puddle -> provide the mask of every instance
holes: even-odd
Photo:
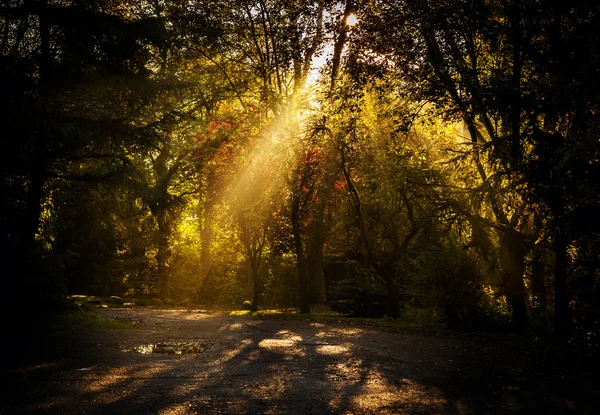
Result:
[[[175,355],[192,354],[202,353],[206,350],[202,345],[196,342],[158,342],[160,343],[142,345],[123,350],[125,352],[132,352],[144,354],[171,354]]]

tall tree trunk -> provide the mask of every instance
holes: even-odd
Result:
[[[216,181],[214,172],[209,172],[202,190],[204,195],[198,205],[198,214],[201,221],[201,227],[200,232],[201,244],[200,261],[201,267],[199,271],[201,282],[210,277],[212,272],[213,265],[212,250],[213,228],[213,212],[216,202]]]
[[[500,259],[502,279],[507,302],[511,310],[514,327],[520,332],[527,332],[528,328],[528,320],[525,291],[525,286],[523,278],[525,267],[526,246],[521,236],[515,231],[511,229],[503,229],[499,235],[500,243]]]
[[[317,205],[315,214],[308,230],[309,238],[307,253],[307,266],[309,289],[309,301],[313,303],[325,302],[324,260],[323,249],[325,241],[325,204],[324,200],[320,200]]]
[[[300,311],[300,313],[310,313],[310,310],[308,294],[308,285],[306,263],[301,235],[300,222],[300,198],[298,195],[294,195],[292,199],[291,214],[291,219],[293,232],[294,244],[297,260],[297,266],[299,274]]]
[[[514,167],[519,165],[521,157],[521,144],[520,140],[521,116],[521,98],[520,94],[521,88],[522,66],[521,47],[521,38],[523,35],[521,27],[521,9],[519,0],[513,0],[510,5],[507,11],[507,15],[510,19],[513,49],[513,69],[511,78],[512,90],[514,95],[511,98],[511,138],[511,166]]]
[[[343,49],[345,45],[349,28],[347,21],[348,18],[354,9],[353,0],[346,0],[345,8],[342,16],[342,20],[340,24],[334,46],[332,61],[332,66],[330,82],[330,91],[333,91],[335,88],[341,62],[341,57]]]
[[[46,170],[45,166],[46,160],[45,153],[45,149],[37,148],[33,158],[33,166],[29,178],[24,222],[22,232],[21,250],[25,257],[29,258],[35,246],[35,240],[40,224],[40,218],[42,207],[42,201],[44,197],[44,187],[46,180]],[[45,143],[46,139],[40,139],[37,144],[40,145],[40,140]]]
[[[211,273],[213,264],[211,245],[212,245],[213,231],[211,216],[213,205],[212,199],[204,202],[203,212],[201,212],[202,216],[202,227],[200,232],[201,241],[200,264],[201,264],[200,273],[202,279],[208,278]]]
[[[532,309],[537,312],[546,312],[546,291],[545,287],[546,269],[545,262],[546,252],[546,248],[540,245],[538,245],[533,248],[531,270],[531,288],[530,286],[532,297]]]
[[[157,267],[160,291],[160,298],[163,300],[170,299],[170,278],[168,266],[168,260],[170,256],[169,239],[169,226],[167,217],[165,212],[159,212],[157,216],[158,226],[158,251],[156,256],[157,262]]]
[[[391,318],[400,318],[399,299],[399,287],[394,281],[393,277],[389,275],[385,275],[386,295],[386,315]]]
[[[567,275],[567,244],[563,230],[558,230],[553,241],[553,246],[555,258],[554,283],[554,306],[555,310],[554,323],[554,331],[556,336],[563,336],[568,332],[570,320],[568,304]]]
[[[47,176],[47,165],[49,137],[45,122],[38,120],[38,124],[34,134],[33,153],[31,159],[31,167],[27,189],[24,221],[19,246],[23,258],[28,262],[35,245],[35,237],[39,229],[42,202],[44,194],[44,187]],[[44,108],[49,95],[51,81],[50,65],[51,67],[49,22],[48,13],[48,0],[40,0],[39,8],[40,53],[38,57],[39,75],[38,87],[39,99]],[[45,107],[42,116],[46,118]]]
[[[260,291],[259,268],[258,258],[253,258],[250,260],[251,266],[251,272],[253,284],[253,293],[251,309],[250,311],[258,311],[258,304]]]

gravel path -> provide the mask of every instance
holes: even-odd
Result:
[[[298,320],[264,320],[208,314],[199,311],[128,309],[107,309],[99,311],[109,317],[135,321],[136,329],[98,331],[74,334],[58,333],[39,339],[39,344],[30,344],[32,351],[28,362],[15,361],[4,374],[4,390],[0,413],[126,414],[413,414],[595,413],[593,403],[600,398],[598,381],[589,376],[584,378],[538,356],[529,348],[468,336],[453,338],[422,336]],[[131,351],[138,346],[160,343],[191,343],[201,348],[201,353],[183,355],[138,353]]]

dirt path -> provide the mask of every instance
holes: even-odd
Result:
[[[412,335],[301,321],[259,320],[178,310],[113,309],[100,311],[110,317],[136,321],[138,328],[73,334],[56,333],[41,340],[28,363],[15,363],[5,374],[0,413],[44,413],[77,414],[85,413],[168,414],[208,413],[213,414],[327,414],[410,414],[584,413],[595,413],[593,402],[600,397],[598,382],[587,380],[537,356],[529,349],[467,336],[456,339]],[[160,342],[196,342],[204,352],[189,355],[141,354],[124,350]]]

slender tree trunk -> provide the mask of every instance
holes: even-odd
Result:
[[[567,243],[562,230],[558,230],[553,242],[555,259],[554,282],[554,306],[555,310],[554,323],[554,331],[556,336],[563,336],[568,332],[570,320],[568,304],[567,273]]]
[[[399,301],[399,288],[391,276],[387,275],[385,277],[387,299],[386,304],[386,313],[388,317],[393,318],[400,318]]]
[[[168,266],[168,259],[170,255],[169,240],[169,227],[165,212],[161,212],[157,215],[158,227],[158,252],[156,256],[160,293],[160,298],[163,300],[170,299],[170,278]]]
[[[258,305],[260,290],[259,270],[259,266],[257,258],[252,258],[250,262],[251,262],[251,270],[253,285],[253,293],[251,309],[250,311],[258,311]]]
[[[521,38],[523,35],[521,28],[521,12],[519,0],[512,0],[510,8],[507,12],[511,22],[513,50],[513,70],[511,82],[514,95],[511,100],[511,166],[516,166],[520,163],[521,155],[520,128],[521,128],[521,99],[520,95],[521,87],[522,66],[521,49]]]
[[[354,9],[352,0],[347,0],[341,22],[334,45],[334,48],[332,60],[332,66],[330,84],[330,91],[333,91],[335,88],[341,62],[341,57],[343,49],[345,45],[349,28],[346,21]]]
[[[509,229],[501,231],[500,238],[500,259],[502,279],[507,302],[511,310],[514,327],[520,332],[527,332],[528,328],[528,319],[526,303],[525,286],[523,278],[525,267],[525,262],[526,249],[523,239],[513,230]]]
[[[297,264],[299,275],[300,310],[300,313],[310,313],[310,310],[308,294],[308,287],[306,263],[301,235],[299,211],[300,209],[300,198],[298,195],[294,195],[292,200],[291,215],[291,219],[293,232],[294,244],[297,260]]]
[[[322,199],[317,205],[315,215],[308,230],[309,237],[309,241],[307,253],[307,266],[309,286],[309,301],[313,303],[325,302],[324,260],[323,249],[325,241],[325,203]]]
[[[546,270],[545,262],[546,250],[543,246],[535,246],[532,253],[531,278],[531,288],[530,286],[532,297],[532,309],[537,312],[542,312],[546,311],[546,292],[545,288]]]
[[[45,156],[45,151],[39,148],[34,156],[33,168],[30,175],[27,193],[27,198],[24,221],[24,225],[22,230],[23,239],[21,244],[23,253],[27,258],[31,254],[35,246],[35,239],[39,228],[42,202],[44,195],[44,186],[46,181]]]
[[[213,212],[216,198],[214,194],[216,185],[215,184],[214,173],[209,173],[206,181],[206,185],[203,189],[204,193],[204,198],[199,204],[199,216],[201,219],[201,228],[200,232],[201,244],[200,260],[201,268],[199,271],[201,282],[210,277],[213,265],[212,250],[213,228]]]
[[[204,212],[203,225],[201,231],[201,242],[200,263],[201,265],[200,274],[203,279],[207,278],[211,272],[213,263],[211,246],[212,242],[213,234],[212,224],[209,218],[212,206],[206,202]]]

